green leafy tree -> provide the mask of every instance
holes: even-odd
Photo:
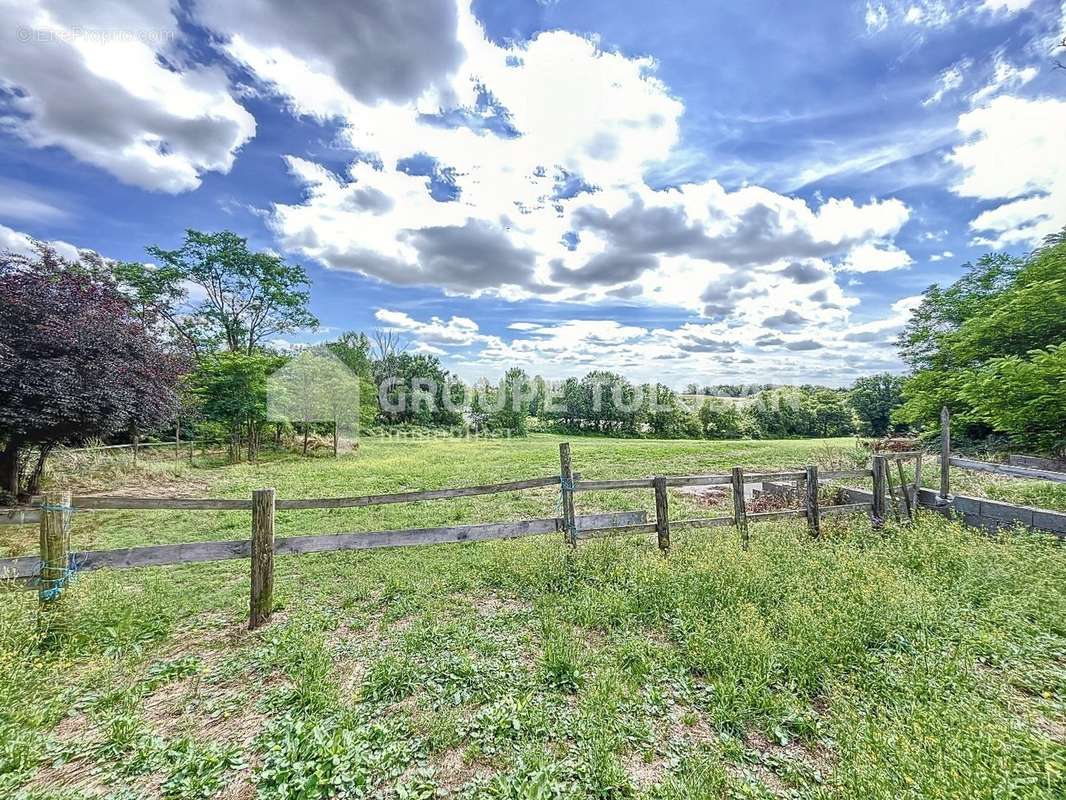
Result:
[[[221,345],[226,351],[250,354],[272,336],[317,326],[317,320],[309,309],[309,278],[301,266],[287,263],[275,253],[250,251],[245,239],[231,232],[207,233],[189,229],[181,247],[173,251],[152,245],[147,252],[157,260],[158,264],[122,263],[114,266],[114,274],[138,308],[167,322],[179,340],[198,355]]]
[[[971,406],[973,415],[995,430],[1009,433],[1017,443],[1057,454],[1066,454],[1066,345],[1054,345],[1043,350],[1031,351],[1026,358],[1011,356],[993,359],[977,370],[963,383],[959,393],[962,400]]]
[[[902,402],[903,377],[886,372],[859,378],[853,384],[847,394],[848,403],[854,411],[859,420],[862,433],[873,436],[884,436],[892,427],[891,414]]]
[[[495,411],[493,415],[493,427],[498,430],[505,430],[523,436],[527,434],[527,419],[529,415],[529,400],[533,393],[533,385],[525,371],[517,367],[513,367],[506,372],[498,390],[500,395],[497,399]]]
[[[217,353],[201,359],[191,378],[192,386],[198,397],[200,412],[204,418],[218,425],[229,434],[231,461],[240,459],[242,440],[246,445],[249,460],[255,460],[259,450],[259,436],[261,428],[267,419],[267,379],[270,373],[285,363],[284,357],[259,353]]]
[[[1017,381],[1047,374],[1044,368],[1025,369],[1021,364],[1040,357],[1044,365],[1056,362],[1057,355],[1048,356],[1049,349],[1066,343],[1066,242],[1054,237],[1023,260],[989,254],[970,267],[966,275],[947,289],[931,286],[899,339],[901,354],[915,370],[902,387],[903,403],[894,418],[909,424],[935,424],[942,404],[953,411],[953,426],[973,437],[997,431],[1012,434],[1017,441],[1035,445],[1055,440],[1046,433],[1029,436],[1014,422],[1010,428],[1001,427],[1009,417],[997,398],[994,402],[999,410],[993,413],[981,397],[981,391],[997,392],[987,379],[990,374]],[[1027,395],[1016,382],[1006,395],[1019,400]]]

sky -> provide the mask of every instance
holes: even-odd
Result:
[[[673,385],[759,382],[846,385],[869,372],[904,370],[892,343],[928,284],[956,280],[968,262],[993,249],[1023,255],[1066,224],[1066,66],[1066,4],[1055,0],[862,0],[858,2],[636,2],[632,0],[366,0],[180,2],[161,0],[0,0],[0,247],[19,251],[36,237],[69,254],[86,247],[114,259],[146,261],[148,245],[177,248],[186,228],[233,231],[307,269],[319,330],[294,332],[274,344],[283,348],[327,340],[346,330],[390,329],[467,380],[498,377],[513,364],[552,379],[603,369]]]

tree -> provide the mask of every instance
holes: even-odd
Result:
[[[1047,451],[1059,455],[1066,453],[1066,345],[1053,345],[1044,350],[1033,351],[1025,358],[1010,356],[993,359],[978,370],[963,385],[959,395],[972,407],[975,416],[995,430],[1008,433],[1020,445]]]
[[[840,391],[828,389],[818,389],[813,392],[815,423],[818,437],[836,437],[851,434],[854,430],[852,410],[846,405],[844,394]]]
[[[860,378],[854,382],[847,395],[849,404],[859,419],[862,432],[867,435],[876,436],[883,436],[890,430],[892,413],[902,402],[901,392],[904,378],[886,372]]]
[[[138,308],[167,322],[180,341],[198,356],[220,344],[226,351],[250,354],[271,336],[317,326],[317,320],[309,310],[309,278],[301,266],[289,264],[275,253],[249,251],[247,240],[231,232],[205,233],[189,229],[181,247],[173,251],[152,245],[147,252],[160,262],[154,265],[131,262],[115,265],[115,275]]]
[[[359,378],[359,424],[361,429],[374,424],[379,416],[378,391],[374,381],[371,354],[372,344],[367,334],[355,332],[346,332],[334,341],[325,346],[336,356]]]
[[[990,364],[1011,365],[1011,376],[1036,375],[1035,371],[1021,369],[1018,362],[1029,362],[1051,347],[1066,344],[1066,242],[1060,237],[1049,237],[1043,246],[1021,260],[995,254],[983,257],[965,276],[947,289],[931,286],[899,339],[901,354],[915,370],[902,387],[903,403],[896,413],[897,420],[911,424],[935,424],[942,404],[952,410],[954,427],[972,437],[986,435],[998,430],[1013,434],[1013,430],[994,427],[1006,416],[981,410],[979,386],[992,390],[982,377]]]
[[[506,430],[521,436],[526,435],[529,412],[529,400],[533,393],[533,386],[527,374],[521,368],[513,367],[506,372],[499,389],[500,396],[497,400],[497,408],[494,415],[493,426],[499,430]]]
[[[97,255],[84,251],[78,263],[66,261],[45,245],[37,244],[35,257],[0,252],[0,410],[0,480],[3,490],[13,495],[36,493],[48,453],[57,445],[110,435],[133,427],[146,428],[174,420],[177,412],[177,383],[184,366],[183,361],[164,349],[152,335],[108,274],[107,265]],[[24,463],[30,450],[37,450],[36,463],[31,467]],[[24,485],[19,477],[27,466],[29,473]]]
[[[255,353],[251,354],[225,352],[202,358],[191,378],[193,390],[198,395],[201,413],[205,418],[221,425],[229,434],[230,460],[239,460],[242,440],[246,443],[248,459],[255,460],[258,454],[260,428],[267,418],[267,379],[269,374],[286,362],[284,357]]]

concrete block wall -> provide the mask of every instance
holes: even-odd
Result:
[[[951,498],[951,509],[965,524],[987,530],[994,530],[1002,526],[1022,525],[1028,528],[1053,533],[1062,539],[1066,539],[1066,513],[1017,505],[980,498],[958,495]],[[843,490],[849,502],[872,502],[872,491],[849,487]],[[935,490],[922,488],[919,493],[919,507],[938,508],[938,496]]]

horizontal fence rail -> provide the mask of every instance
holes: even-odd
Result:
[[[273,489],[255,490],[250,499],[162,497],[80,496],[54,492],[35,499],[36,505],[0,510],[0,523],[21,524],[40,522],[42,547],[40,555],[0,559],[0,578],[12,578],[25,584],[35,577],[41,604],[49,606],[61,595],[71,574],[82,571],[147,567],[249,558],[251,566],[250,628],[270,620],[275,555],[283,555],[498,540],[560,532],[571,549],[579,542],[607,537],[655,534],[656,543],[665,556],[671,548],[671,527],[696,529],[735,525],[745,550],[749,542],[748,522],[806,518],[811,537],[821,536],[820,520],[825,515],[867,512],[877,528],[883,523],[888,459],[875,455],[873,469],[819,471],[815,465],[801,471],[749,472],[735,466],[729,474],[662,476],[628,479],[586,480],[573,470],[569,442],[560,444],[560,474],[484,485],[342,497],[279,499]],[[275,538],[275,513],[286,510],[342,509],[489,495],[558,486],[560,515],[526,520],[425,528],[355,532]],[[245,539],[154,545],[120,549],[71,552],[69,537],[71,511],[117,510],[224,511],[251,512],[251,536]],[[668,487],[730,486],[733,496],[733,515],[670,521]],[[652,488],[655,500],[654,522],[644,510],[578,515],[574,498],[578,492]],[[803,508],[748,513],[744,486],[783,480],[804,487]],[[820,506],[817,487],[821,481],[872,477],[874,501]]]
[[[949,465],[969,470],[986,472],[1021,478],[1026,478],[1056,482],[1066,483],[1066,472],[1055,471],[987,462],[978,460],[953,456],[949,458]]]
[[[281,555],[413,546],[431,544],[473,542],[515,538],[560,532],[561,518],[539,518],[507,523],[492,523],[458,526],[344,533],[278,538],[274,540],[274,554]],[[109,568],[118,569],[206,562],[248,558],[251,553],[250,539],[145,546],[111,550],[74,552],[68,557],[79,572]],[[647,512],[614,512],[578,516],[579,534],[590,535],[641,526],[647,521]],[[0,578],[13,579],[33,578],[38,575],[41,565],[40,556],[0,559]]]

